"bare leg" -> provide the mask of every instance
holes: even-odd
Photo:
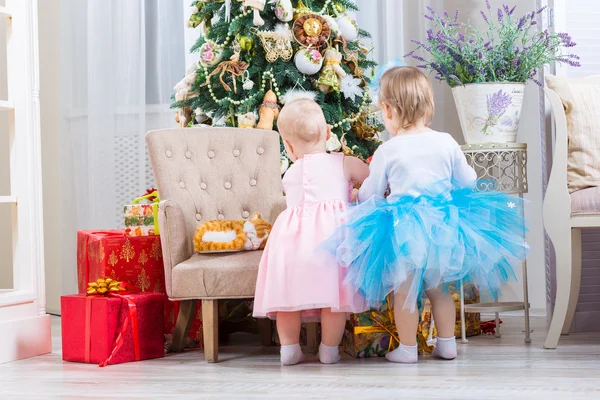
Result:
[[[411,307],[405,308],[405,304],[406,300],[412,280],[408,280],[401,285],[394,295],[394,311],[395,321],[400,341],[399,348],[385,355],[388,361],[403,363],[416,363],[418,354],[416,339],[416,335],[418,323],[418,311],[415,306],[412,312]]]
[[[437,344],[433,354],[434,357],[449,360],[456,358],[457,353],[455,336],[454,331],[456,320],[456,311],[453,299],[451,295],[439,289],[429,289],[426,293],[432,304],[432,311],[438,332]]]
[[[294,365],[303,361],[304,357],[299,344],[301,325],[301,312],[277,312],[277,328],[281,344],[281,363],[284,365]]]
[[[339,350],[339,346],[343,336],[346,320],[346,313],[333,312],[328,308],[326,309],[322,309],[321,314],[322,340],[319,349],[319,360],[325,364],[333,364],[340,361]]]

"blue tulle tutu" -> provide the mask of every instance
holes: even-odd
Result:
[[[405,307],[413,309],[424,291],[431,288],[446,287],[461,280],[475,284],[482,291],[497,296],[502,285],[512,278],[516,279],[513,267],[525,259],[528,248],[524,238],[525,228],[522,212],[523,201],[518,197],[495,192],[477,192],[470,189],[461,189],[434,195],[422,195],[417,198],[405,197],[389,202],[383,198],[374,197],[350,210],[347,223],[322,245],[324,249],[335,255],[339,264],[348,268],[345,283],[357,288],[371,306],[377,306],[382,303],[387,295],[400,287],[407,280],[411,280]]]

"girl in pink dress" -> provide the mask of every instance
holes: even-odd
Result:
[[[254,305],[254,317],[276,318],[278,332],[281,343],[281,364],[294,365],[304,360],[299,341],[302,320],[321,319],[322,341],[319,348],[319,361],[325,364],[337,363],[340,359],[338,347],[343,335],[347,313],[361,312],[366,310],[364,302],[355,289],[343,285],[345,274],[344,268],[338,267],[334,256],[315,255],[319,245],[344,223],[351,186],[351,182],[362,183],[370,173],[368,167],[357,158],[347,157],[340,153],[330,154],[326,153],[326,142],[332,136],[323,113],[316,102],[306,99],[299,99],[285,105],[278,119],[278,127],[289,157],[294,163],[283,179],[287,202],[287,208],[279,217],[274,225],[260,263]]]

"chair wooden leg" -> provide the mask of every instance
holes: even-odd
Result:
[[[193,317],[195,314],[195,310],[196,300],[187,300],[181,302],[173,338],[173,342],[169,351],[172,352],[182,352],[185,348],[185,342]]]
[[[556,258],[556,297],[554,310],[551,322],[546,339],[544,344],[544,348],[549,349],[556,349],[563,326],[564,326],[570,299],[572,275],[572,248],[571,241],[563,238],[555,238],[551,236],[551,238],[555,248]]]
[[[318,344],[318,323],[306,323],[307,335],[307,349],[308,353],[312,354],[316,354],[318,351],[319,342]]]
[[[266,346],[270,346],[273,344],[272,337],[273,332],[272,329],[272,321],[267,318],[262,319],[258,319],[258,324],[260,335],[261,345]]]
[[[572,250],[572,275],[571,288],[567,313],[562,331],[562,334],[565,335],[569,333],[571,329],[579,296],[581,283],[582,263],[581,233],[581,229],[572,229],[571,239],[572,247],[571,252]]]
[[[209,362],[218,362],[218,300],[202,300],[202,313],[203,323],[204,345],[205,359]]]

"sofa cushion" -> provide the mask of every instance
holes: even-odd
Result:
[[[561,78],[551,75],[546,77],[547,86],[559,95],[564,106],[567,122],[569,145],[568,170],[567,174],[569,191],[572,192],[590,187],[600,186],[600,78],[592,77],[585,79],[575,79]]]
[[[185,298],[225,298],[230,297],[241,298],[245,297],[250,298],[254,297],[259,262],[262,255],[262,251],[226,253],[216,254],[195,254],[189,259],[175,266],[172,273],[173,291],[176,295],[175,299]]]
[[[594,187],[573,192],[571,195],[571,206],[572,214],[600,214],[600,187]]]

